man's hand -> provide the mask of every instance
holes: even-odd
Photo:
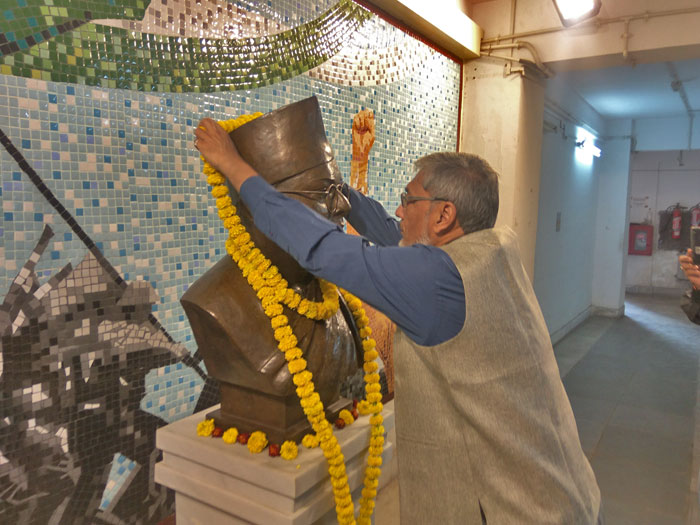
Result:
[[[228,179],[236,191],[240,191],[240,186],[249,178],[256,175],[255,171],[240,155],[228,134],[217,122],[209,118],[203,118],[194,132],[195,136],[195,146],[200,152],[204,159]]]
[[[700,290],[700,269],[697,265],[693,264],[692,255],[692,250],[688,249],[686,255],[679,256],[680,265],[686,276],[692,284],[694,289]]]

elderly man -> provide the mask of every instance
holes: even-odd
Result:
[[[402,222],[391,219],[379,204],[348,188],[352,210],[348,220],[365,238],[345,234],[340,227],[271,188],[240,156],[228,135],[211,119],[203,119],[195,132],[198,148],[207,161],[226,176],[248,207],[257,227],[313,274],[338,284],[386,314],[398,327],[395,345],[395,403],[401,515],[403,523],[444,523],[593,524],[599,519],[600,493],[592,470],[582,451],[572,411],[560,380],[549,336],[533,291],[521,263],[514,235],[509,229],[493,229],[498,209],[498,176],[486,162],[472,154],[436,153],[416,161],[417,176],[407,185],[396,213]]]

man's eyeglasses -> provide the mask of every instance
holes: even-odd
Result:
[[[344,194],[342,190],[343,184],[330,184],[326,190],[279,190],[280,193],[287,194],[312,195],[316,196],[325,195],[324,202],[328,213],[332,215],[336,215],[340,212],[347,212],[351,207],[349,200]]]
[[[416,196],[412,196],[408,195],[406,191],[403,191],[400,195],[401,206],[405,208],[408,204],[413,202],[420,201],[445,201],[448,199],[428,197]]]

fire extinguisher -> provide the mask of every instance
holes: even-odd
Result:
[[[698,203],[690,209],[691,226],[700,226],[700,203]]]
[[[682,216],[681,207],[679,203],[673,208],[672,217],[672,239],[679,239],[681,235],[682,220]]]

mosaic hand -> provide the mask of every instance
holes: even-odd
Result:
[[[357,160],[366,160],[373,145],[375,138],[375,124],[373,111],[368,109],[363,109],[355,115],[352,126],[353,146],[353,157]]]

